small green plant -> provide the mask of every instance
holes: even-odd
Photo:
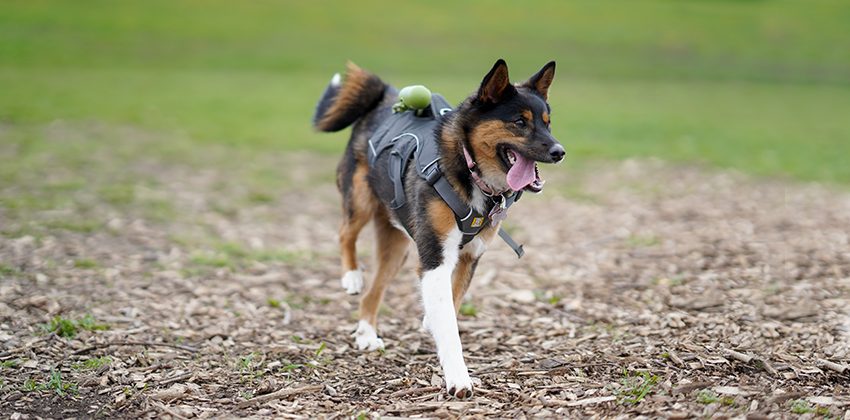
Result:
[[[77,392],[77,384],[63,381],[61,375],[60,371],[52,369],[47,382],[39,383],[31,378],[27,379],[22,386],[22,391],[27,392],[50,390],[55,391],[58,395],[63,396],[67,393],[76,394]]]
[[[318,348],[315,353],[315,356],[318,357],[320,356],[322,352],[326,349],[326,345],[325,342],[321,342]]]
[[[270,307],[275,308],[280,308],[281,304],[281,302],[277,299],[272,298],[268,298],[267,301],[267,303]]]
[[[78,331],[76,323],[73,322],[73,320],[67,319],[57,315],[51,319],[49,323],[42,327],[48,332],[55,333],[61,337],[72,338],[76,335]]]
[[[703,389],[698,392],[696,397],[696,401],[701,404],[710,404],[719,401],[718,395],[713,391],[709,389]]]
[[[65,395],[66,391],[75,394],[77,393],[77,385],[74,383],[63,382],[60,371],[56,370],[51,370],[49,381],[43,385],[44,389],[56,391],[55,392],[60,395]]]
[[[369,419],[369,416],[367,412],[363,411],[362,411],[358,413],[356,417],[356,420],[365,420]]]
[[[791,412],[795,414],[801,414],[812,413],[816,410],[806,401],[801,399],[798,399],[790,401],[791,408]]]
[[[661,243],[661,239],[656,236],[652,235],[632,235],[627,238],[626,243],[631,247],[649,247],[657,245]]]
[[[71,338],[75,337],[79,330],[96,331],[110,329],[107,324],[98,323],[92,315],[88,314],[82,318],[75,321],[61,316],[56,316],[47,323],[41,326],[47,333],[55,333],[61,337],[67,338]]]
[[[90,331],[109,330],[109,324],[98,323],[95,319],[91,314],[87,314],[82,318],[77,321],[78,327],[84,330]]]
[[[477,309],[473,303],[469,302],[465,302],[461,304],[459,312],[464,316],[475,317],[477,316]]]
[[[91,259],[79,259],[74,261],[74,268],[88,269],[98,268],[98,263],[95,261]]]
[[[296,364],[290,363],[285,365],[280,368],[280,371],[287,372],[289,372],[300,368],[305,366],[300,364]]]
[[[22,391],[27,392],[31,392],[36,391],[40,388],[38,384],[34,379],[30,378],[26,380],[25,380],[22,386]]]
[[[253,370],[253,363],[255,356],[256,358],[256,353],[252,352],[245,356],[241,357],[238,361],[238,365],[241,372],[249,372]]]
[[[11,360],[7,360],[0,362],[0,368],[15,368],[20,364],[20,360],[18,359],[9,359]]]
[[[18,270],[8,264],[0,263],[0,276],[5,276],[3,277],[12,276],[18,273]]]
[[[632,372],[625,369],[623,371],[623,378],[621,382],[621,387],[618,392],[619,399],[621,403],[630,404],[636,404],[640,402],[649,394],[661,378],[646,371]]]
[[[91,358],[81,362],[73,364],[72,367],[73,369],[84,370],[93,370],[98,369],[102,367],[111,363],[112,359],[108,356],[103,356],[101,357]]]

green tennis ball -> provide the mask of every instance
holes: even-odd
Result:
[[[431,97],[431,91],[422,85],[413,85],[403,88],[399,93],[399,98],[406,106],[412,109],[424,109],[430,105]]]

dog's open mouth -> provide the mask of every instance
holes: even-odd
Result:
[[[515,191],[525,190],[537,193],[542,191],[545,181],[540,178],[537,163],[533,160],[526,157],[509,147],[504,147],[502,153],[502,158],[508,170],[507,175],[507,182],[509,187]]]

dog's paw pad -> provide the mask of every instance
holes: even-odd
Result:
[[[383,340],[377,336],[377,334],[375,330],[368,322],[361,320],[356,331],[354,332],[355,340],[358,349],[362,351],[368,351],[383,350],[385,347]]]
[[[360,293],[363,287],[364,280],[362,270],[353,270],[345,273],[341,280],[341,284],[348,294],[354,295]]]

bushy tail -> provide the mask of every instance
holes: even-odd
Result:
[[[387,87],[380,78],[360,68],[352,62],[348,62],[346,75],[343,81],[339,74],[335,74],[322,96],[317,106],[313,121],[314,126],[318,131],[333,132],[344,129],[377,106],[382,98]]]

